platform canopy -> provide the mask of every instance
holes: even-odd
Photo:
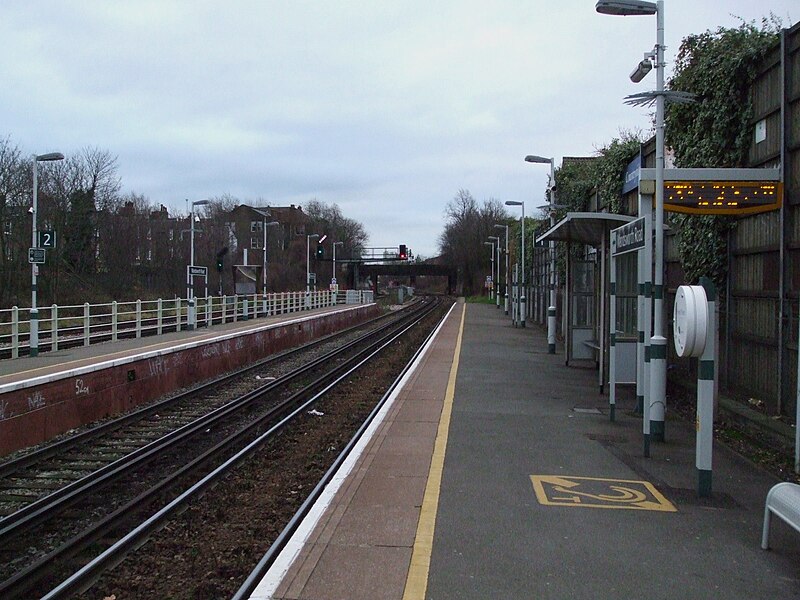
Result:
[[[602,245],[604,239],[608,239],[609,231],[634,220],[635,217],[610,213],[586,212],[568,212],[564,218],[544,233],[536,238],[536,243],[539,243],[552,240],[559,241],[578,242],[598,247]]]

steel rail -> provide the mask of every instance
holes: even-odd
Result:
[[[349,359],[347,364],[342,364],[307,385],[279,404],[271,408],[257,419],[213,447],[126,504],[108,515],[88,529],[74,537],[57,549],[43,557],[0,584],[0,593],[1,597],[16,598],[33,587],[50,571],[53,561],[72,557],[82,549],[107,535],[118,527],[121,517],[127,516],[152,499],[156,495],[216,456],[226,451],[266,422],[273,421],[280,416],[288,412],[287,408],[293,406],[327,383],[354,362],[384,343],[388,338],[396,339],[395,333],[388,333]],[[266,386],[249,393],[265,395],[272,390],[265,390]],[[393,328],[397,322],[387,324],[385,328]],[[378,336],[380,331],[371,333]],[[413,318],[413,314],[405,316]]]
[[[368,321],[345,329],[271,356],[252,364],[209,380],[200,386],[114,419],[100,424],[85,431],[0,463],[0,478],[4,478],[39,462],[53,457],[79,444],[114,431],[130,423],[157,413],[170,405],[175,404],[200,391],[228,381],[235,377],[245,375],[249,372],[260,369],[272,362],[286,358],[350,333],[357,329],[374,324],[393,316],[391,313],[386,313]],[[4,518],[0,518],[1,524]]]
[[[419,356],[424,352],[429,342],[438,332],[450,311],[449,310],[420,346],[387,390],[348,443],[301,505],[235,594],[230,600],[245,600],[249,598],[283,549],[284,549],[327,485],[331,481],[360,440],[364,433],[374,420]]]
[[[375,336],[373,331],[358,338],[317,358],[296,370],[222,406],[146,445],[72,483],[41,498],[0,520],[0,545],[23,529],[32,527],[51,517],[54,512],[70,506],[102,485],[157,457],[162,452],[216,423],[221,419],[250,405],[265,394],[287,384],[364,342],[367,338]],[[227,378],[223,377],[208,386],[219,384]],[[413,313],[404,315],[399,321],[413,317]],[[207,387],[204,386],[189,393],[196,394]],[[386,327],[396,326],[398,322],[391,322]]]
[[[352,375],[424,318],[434,307],[430,305],[416,319],[401,330],[384,337],[380,342],[372,345],[369,349],[359,353],[347,363],[357,363],[346,367],[343,372],[308,399],[303,401],[277,423],[248,444],[169,503],[71,576],[43,596],[41,600],[52,600],[69,597],[74,594],[87,590],[103,573],[123,560],[124,556],[144,543],[148,537],[165,525],[167,521],[180,511],[192,500],[200,495],[221,478],[251,455],[307,409],[315,403],[334,387]]]

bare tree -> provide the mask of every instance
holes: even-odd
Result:
[[[446,219],[445,228],[439,239],[440,254],[449,262],[457,266],[460,276],[461,292],[467,295],[474,295],[481,291],[485,274],[489,272],[491,254],[483,244],[489,236],[495,234],[494,224],[505,221],[508,217],[503,205],[496,199],[488,199],[481,207],[468,190],[460,189],[446,207],[445,214]]]
[[[12,143],[9,138],[0,139],[0,236],[0,307],[19,303],[27,272],[26,251],[30,244],[30,218],[27,209],[30,204],[31,183],[29,162],[22,158],[22,153],[19,147]]]

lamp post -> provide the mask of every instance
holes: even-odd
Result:
[[[332,242],[332,260],[333,264],[332,269],[332,278],[331,285],[337,284],[336,277],[336,246],[343,245],[344,241]]]
[[[38,248],[37,213],[38,215],[38,163],[63,160],[65,155],[57,152],[38,155],[32,155],[32,177],[33,181],[32,200],[32,248]],[[31,306],[29,316],[29,357],[37,357],[39,348],[39,332],[37,300],[37,286],[38,264],[31,262],[32,271],[31,280]]]
[[[187,291],[188,313],[188,328],[192,331],[196,325],[195,298],[193,282],[194,276],[192,272],[194,265],[194,244],[195,222],[195,207],[198,206],[208,205],[211,201],[207,200],[192,201],[191,205],[190,216],[190,263],[187,269]]]
[[[549,287],[549,305],[547,311],[547,319],[548,353],[555,354],[556,346],[556,283],[555,250],[555,242],[551,239],[549,243],[550,266]],[[525,162],[550,164],[550,177],[549,198],[550,208],[549,212],[551,229],[555,224],[555,215],[554,211],[555,197],[554,158],[549,158],[533,155],[529,155],[525,157]]]
[[[525,326],[526,306],[525,289],[526,285],[525,274],[525,228],[524,205],[524,201],[513,201],[509,200],[504,203],[509,206],[521,206],[521,270],[522,268],[521,280],[519,316],[520,326],[524,328]]]
[[[652,2],[640,0],[599,0],[596,5],[596,12],[603,14],[624,16],[637,15],[656,15],[656,45],[653,53],[645,54],[645,58],[632,73],[630,77],[634,82],[640,82],[650,69],[649,64],[650,57],[655,59],[656,79],[656,167],[654,227],[655,231],[654,257],[655,267],[653,292],[654,304],[653,334],[651,338],[650,355],[650,431],[652,439],[658,441],[664,441],[664,422],[666,398],[666,339],[663,334],[663,304],[664,240],[663,234],[664,216],[664,111],[665,101],[664,78],[664,5],[663,0]]]
[[[495,273],[494,275],[495,268],[494,264],[495,247],[495,243],[492,241],[483,241],[484,245],[489,245],[491,248],[491,269],[490,267],[492,285],[489,289],[490,293],[490,300],[494,300],[494,291]]]
[[[505,273],[504,306],[505,315],[509,315],[509,298],[508,294],[509,284],[509,274],[508,235],[508,225],[495,224],[494,228],[504,229],[505,249]]]
[[[307,237],[307,259],[306,282],[306,308],[309,308],[310,300],[310,239],[315,238],[319,238],[319,234],[308,234]]]
[[[496,304],[499,309],[500,305],[499,284],[500,274],[500,240],[499,236],[489,236],[488,239],[496,244],[496,254],[497,256],[495,273],[496,275],[496,280],[493,276],[493,288],[495,291],[495,296]]]
[[[190,267],[194,265],[194,248],[195,218],[195,207],[198,206],[208,205],[211,200],[200,200],[191,202],[190,221]],[[193,279],[190,273],[186,273],[190,276],[187,279],[187,297],[190,301],[194,298],[193,283]]]

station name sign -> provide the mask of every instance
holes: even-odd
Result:
[[[775,210],[781,207],[783,196],[783,186],[779,179],[778,169],[666,169],[664,180],[664,210],[674,212],[693,214],[709,214],[746,215]],[[654,179],[655,169],[641,169],[640,188],[643,193],[654,193],[655,185]]]
[[[611,231],[611,252],[613,256],[641,249],[645,247],[645,217],[641,217]]]

